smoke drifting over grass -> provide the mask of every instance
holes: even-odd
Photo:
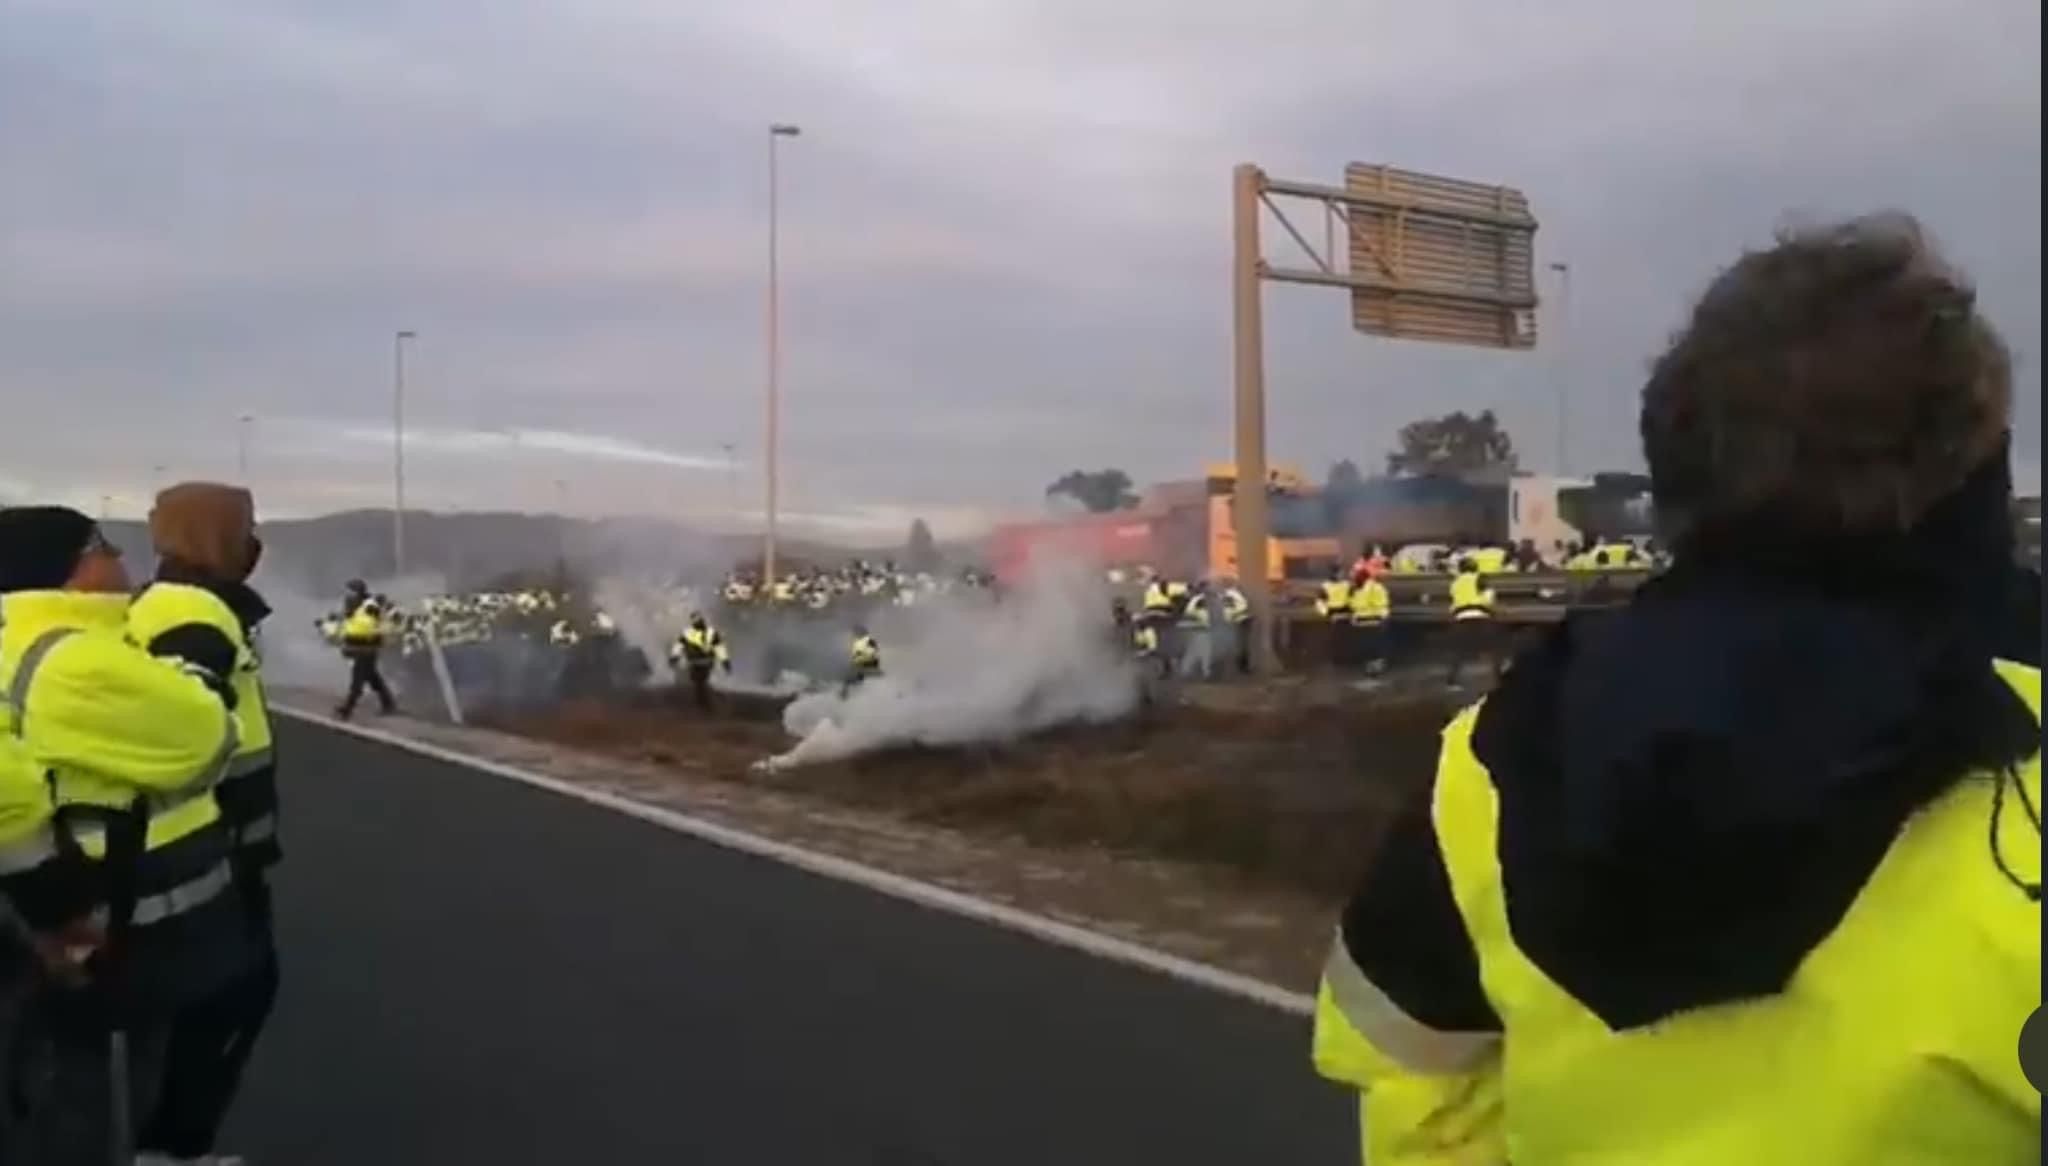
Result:
[[[886,674],[841,697],[836,691],[798,697],[784,712],[784,726],[798,741],[789,750],[760,763],[768,771],[841,760],[878,750],[911,745],[952,746],[1012,740],[1061,724],[1110,722],[1130,714],[1138,700],[1138,677],[1127,649],[1109,629],[1109,596],[1099,573],[1069,564],[1047,564],[999,603],[983,593],[951,594],[919,605],[917,619],[900,642],[879,630]]]
[[[249,583],[271,605],[272,613],[261,628],[261,650],[265,680],[272,684],[293,687],[344,689],[347,672],[337,647],[324,639],[316,628],[319,620],[338,611],[346,579],[337,579],[328,595],[309,594],[297,574],[282,564],[272,564],[266,559]],[[388,595],[401,609],[417,611],[423,598],[443,592],[446,582],[439,574],[415,573],[396,578],[365,578],[371,593]]]

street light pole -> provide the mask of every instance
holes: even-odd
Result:
[[[1557,388],[1556,471],[1559,477],[1570,476],[1570,429],[1571,329],[1570,294],[1571,286],[1571,268],[1568,262],[1552,262],[1547,267],[1559,277],[1559,307],[1557,315],[1557,330],[1559,335],[1558,382]]]
[[[768,258],[766,316],[767,375],[765,413],[765,529],[763,551],[763,580],[771,588],[777,577],[777,541],[779,490],[779,406],[780,384],[779,287],[779,201],[778,144],[780,139],[799,137],[800,128],[792,124],[774,123],[768,129]]]
[[[404,430],[405,404],[405,358],[407,341],[416,339],[417,333],[411,330],[398,330],[394,336],[393,413],[394,471],[394,503],[392,532],[395,576],[402,576],[405,570],[405,548],[404,527],[405,493]]]

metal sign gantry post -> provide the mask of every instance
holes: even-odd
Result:
[[[1536,343],[1533,237],[1537,225],[1520,190],[1374,165],[1352,164],[1343,187],[1276,180],[1248,162],[1233,172],[1233,269],[1235,476],[1233,511],[1238,576],[1252,608],[1254,671],[1270,674],[1277,666],[1268,546],[1270,534],[1265,427],[1263,284],[1267,280],[1350,289],[1354,329],[1368,334],[1503,349],[1531,349]],[[1261,209],[1269,210],[1290,238],[1316,264],[1313,269],[1274,267],[1262,257]],[[1320,252],[1273,201],[1278,196],[1319,204],[1323,214],[1324,246]],[[1336,237],[1341,226],[1348,244],[1340,261]]]

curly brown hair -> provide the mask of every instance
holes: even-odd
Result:
[[[1975,291],[1964,276],[1943,259],[1914,218],[1895,212],[1782,233],[1773,247],[1746,253],[1713,282],[1665,353],[1655,361],[1642,395],[1640,430],[1661,523],[1676,541],[1714,531],[1726,536],[1752,524],[1794,536],[1881,535],[1905,531],[2002,445],[2011,410],[2011,360],[2007,346],[1975,308]]]

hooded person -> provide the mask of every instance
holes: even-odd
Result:
[[[132,1135],[113,1099],[125,1096],[130,1114],[152,1111],[161,1081],[172,1016],[244,974],[253,957],[244,913],[232,892],[231,839],[212,789],[240,743],[231,683],[201,663],[154,658],[126,636],[130,583],[119,554],[90,518],[66,507],[0,509],[0,731],[19,743],[42,773],[52,808],[53,845],[90,863],[106,922],[106,941],[75,977],[51,981],[35,1002],[40,1089],[30,1105],[27,1159],[37,1163],[108,1162],[132,1153]]]
[[[2011,360],[1965,284],[1906,219],[1876,218],[1790,235],[1723,272],[1653,369],[1642,396],[1642,442],[1672,566],[1618,609],[1571,618],[1517,660],[1490,697],[1449,724],[1435,780],[1391,829],[1342,920],[1318,996],[1313,1055],[1320,1072],[1363,1090],[1363,1147],[1374,1166],[1451,1162],[1859,1163],[2036,1161],[2041,1099],[2014,1056],[2021,1028],[2040,1003],[2040,577],[2015,565],[2008,468]]]
[[[173,1016],[162,1091],[154,1113],[141,1115],[138,1143],[145,1155],[173,1161],[201,1160],[213,1151],[219,1128],[235,1095],[243,1069],[273,1005],[279,982],[267,871],[281,860],[273,735],[261,673],[259,629],[272,609],[247,582],[261,556],[252,494],[238,486],[191,481],[160,492],[148,521],[158,565],[155,578],[128,610],[129,636],[155,655],[194,663],[231,680],[240,743],[214,792],[231,839],[235,885],[258,954],[245,974]]]

